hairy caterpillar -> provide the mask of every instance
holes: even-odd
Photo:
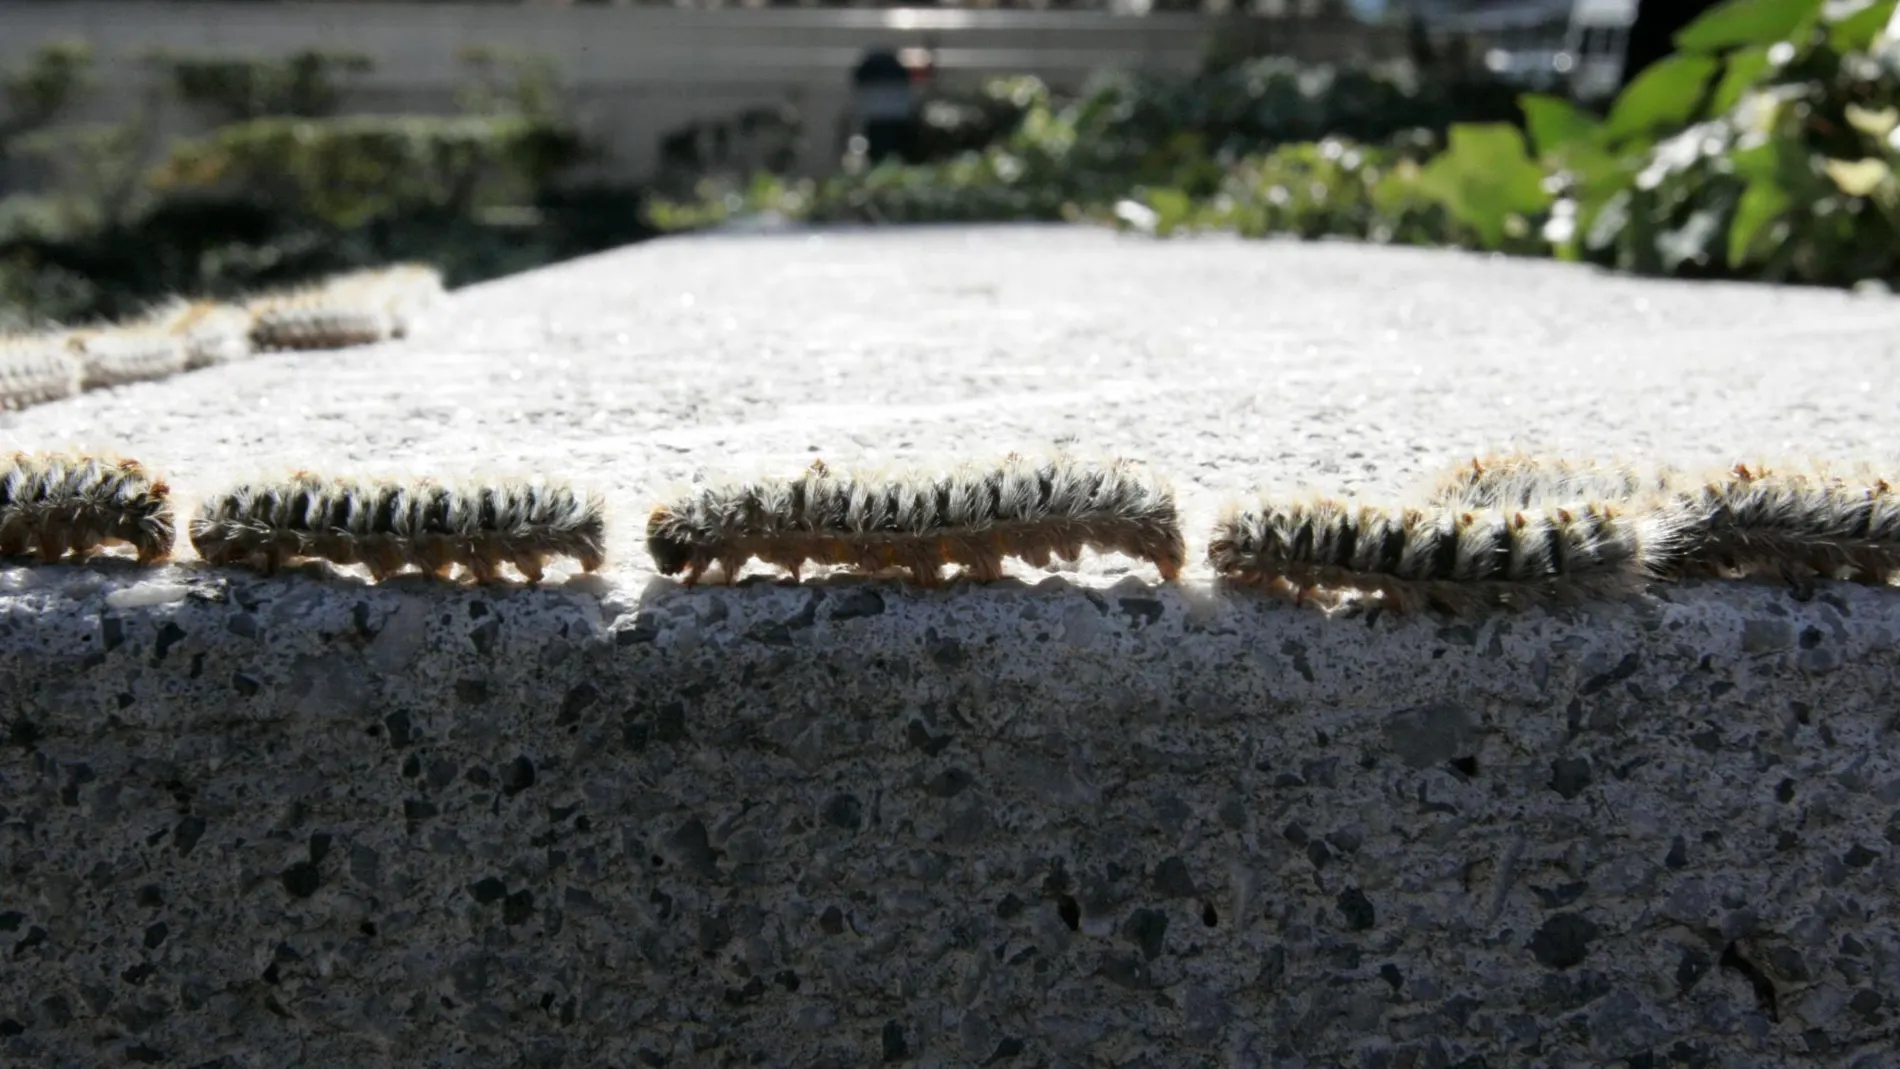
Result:
[[[421,318],[436,306],[446,294],[440,272],[432,266],[406,262],[345,278],[340,283],[361,285],[369,299],[380,299],[389,313],[392,337],[406,337]]]
[[[1571,461],[1515,454],[1459,465],[1439,483],[1438,500],[1449,503],[1504,506],[1584,499],[1618,499],[1632,508],[1676,510],[1684,520],[1682,536],[1658,568],[1665,577],[1774,575],[1797,581],[1823,576],[1883,584],[1900,568],[1900,499],[1883,476],[1860,468],[1838,475],[1821,466],[1785,471],[1744,464],[1699,478],[1667,468],[1640,469],[1630,465]]]
[[[81,387],[81,367],[58,335],[0,335],[0,410],[18,409],[71,396],[79,392]]]
[[[379,342],[391,337],[393,329],[387,309],[349,297],[323,285],[259,297],[246,306],[251,319],[250,340],[259,350],[297,350],[342,348]]]
[[[996,465],[965,465],[943,473],[839,473],[817,463],[800,476],[702,488],[653,509],[647,526],[647,548],[662,575],[684,574],[690,586],[716,561],[730,582],[752,557],[786,569],[796,578],[805,563],[848,566],[869,572],[902,567],[921,585],[937,585],[944,564],[960,565],[976,581],[1000,579],[1006,555],[1043,567],[1054,557],[1075,561],[1084,547],[1150,560],[1166,581],[1177,577],[1185,554],[1175,501],[1168,487],[1127,460],[1092,465],[1061,456],[1033,460],[1013,455]]]
[[[1787,472],[1739,463],[1729,471],[1690,485],[1685,479],[1677,494],[1694,518],[1675,570],[1688,575],[1734,575],[1777,574],[1795,581],[1820,575],[1885,585],[1900,567],[1900,493],[1881,475],[1859,468],[1840,475],[1820,467]]]
[[[604,561],[604,508],[599,498],[561,484],[536,481],[467,483],[331,478],[300,472],[284,480],[242,484],[203,502],[189,526],[193,547],[208,563],[246,565],[270,575],[289,559],[319,558],[343,565],[362,563],[379,581],[410,565],[443,579],[459,564],[482,583],[497,579],[502,564],[511,564],[530,581],[540,581],[548,556],[576,557],[585,571],[596,571]]]
[[[421,316],[443,296],[442,276],[433,268],[422,264],[400,264],[338,275],[314,285],[257,298],[247,308],[252,318],[251,339],[258,347],[280,349],[327,349],[374,343],[406,335]]]
[[[1453,467],[1440,478],[1426,498],[1431,504],[1483,508],[1520,508],[1540,503],[1631,500],[1667,493],[1675,473],[1663,468],[1647,469],[1628,464],[1540,457],[1519,452],[1472,459]]]
[[[185,369],[188,349],[183,338],[162,326],[149,322],[77,330],[67,336],[67,344],[80,362],[83,388],[88,390],[169,377]]]
[[[243,359],[252,354],[250,338],[251,317],[242,307],[203,299],[191,302],[173,300],[150,315],[150,323],[181,340],[185,351],[184,370],[193,370]]]
[[[16,453],[0,469],[0,556],[15,556],[33,549],[42,562],[54,562],[69,552],[82,560],[103,543],[124,542],[135,548],[140,564],[164,562],[172,552],[175,530],[167,483],[152,477],[137,461],[77,455]]]
[[[1300,501],[1263,500],[1251,506],[1230,506],[1218,521],[1209,548],[1209,560],[1218,575],[1231,580],[1263,584],[1298,600],[1333,605],[1367,594],[1401,611],[1423,606],[1454,612],[1485,604],[1513,606],[1626,588],[1656,573],[1674,543],[1680,522],[1673,513],[1597,503],[1517,509],[1387,508],[1318,498]]]

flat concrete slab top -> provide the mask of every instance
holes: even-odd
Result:
[[[641,543],[645,513],[660,493],[700,472],[794,471],[816,456],[834,464],[985,457],[1058,442],[1146,458],[1174,481],[1186,507],[1195,581],[1208,523],[1222,495],[1266,485],[1388,495],[1471,453],[1512,445],[1693,463],[1790,454],[1851,458],[1900,456],[1890,377],[1900,339],[1900,300],[1830,291],[1646,281],[1566,265],[1417,250],[1213,238],[1158,242],[1089,229],[1010,227],[717,236],[659,241],[462,290],[419,337],[378,347],[275,355],[0,416],[0,446],[83,445],[124,450],[169,475],[183,506],[237,478],[296,469],[561,475],[602,488],[611,503],[612,584],[641,585],[652,573]]]

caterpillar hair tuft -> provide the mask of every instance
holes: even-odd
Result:
[[[1456,614],[1483,605],[1519,606],[1624,590],[1657,573],[1676,538],[1680,522],[1673,514],[1597,503],[1517,509],[1395,508],[1353,504],[1322,498],[1230,506],[1218,521],[1209,548],[1209,562],[1222,579],[1264,586],[1299,602],[1312,601],[1330,609],[1367,597],[1402,612],[1424,607]]]
[[[1670,488],[1674,472],[1664,468],[1646,469],[1635,465],[1591,460],[1574,461],[1519,452],[1473,458],[1450,469],[1435,483],[1426,500],[1436,505],[1488,508],[1520,508],[1543,503],[1629,500],[1663,494]]]
[[[362,564],[380,581],[411,565],[437,578],[447,578],[458,564],[483,583],[498,579],[503,564],[511,564],[529,581],[540,581],[548,557],[575,557],[585,571],[596,571],[604,561],[604,505],[598,497],[561,484],[535,480],[462,483],[334,478],[299,472],[288,479],[241,484],[202,503],[190,525],[191,544],[208,563],[249,566],[271,575],[287,561],[313,557],[341,565]]]
[[[103,543],[125,543],[135,548],[140,563],[153,564],[169,559],[174,543],[175,527],[167,483],[153,477],[136,460],[53,453],[16,453],[0,467],[0,556],[16,556],[33,550],[42,562],[54,562],[69,554],[77,560],[88,556]]]
[[[783,568],[796,579],[806,564],[843,566],[867,572],[903,569],[920,585],[937,585],[944,565],[956,565],[978,582],[1001,578],[1004,557],[1016,557],[1041,568],[1053,558],[1076,561],[1085,547],[1151,561],[1166,581],[1177,578],[1185,555],[1175,499],[1167,485],[1131,461],[1082,462],[1061,454],[1035,459],[1012,455],[996,465],[964,465],[944,472],[837,472],[818,462],[800,476],[704,487],[656,507],[649,517],[646,545],[659,571],[692,585],[716,562],[730,583],[750,558]]]

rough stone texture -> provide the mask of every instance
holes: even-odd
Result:
[[[0,1063],[25,1065],[832,1066],[1889,1066],[1900,1013],[1900,765],[1893,736],[1900,595],[1824,584],[1808,601],[1768,584],[1682,584],[1637,602],[1483,618],[1348,621],[1111,565],[930,592],[853,579],[685,591],[646,572],[625,530],[616,571],[539,588],[458,589],[303,572],[268,580],[181,566],[0,567]],[[481,448],[510,460],[562,461],[633,496],[694,465],[839,453],[860,436],[904,453],[1050,428],[1157,457],[1199,495],[1297,469],[1336,485],[1389,490],[1445,457],[1523,428],[1597,448],[1756,449],[1892,450],[1897,430],[1854,379],[1892,346],[1893,304],[1828,294],[1648,285],[1551,267],[1352,249],[1201,243],[1147,246],[1079,232],[947,233],[665,242],[461,295],[438,341],[247,364],[30,410],[12,420],[8,443],[38,444],[136,426],[126,446],[188,468],[180,482],[307,449],[447,464]],[[1622,324],[1595,369],[1552,327],[1545,363],[1505,348],[1505,334],[1642,298],[1678,327],[1666,347]],[[1412,302],[1418,363],[1444,373],[1395,381],[1384,299]],[[743,326],[692,326],[664,286],[695,286]],[[848,391],[870,409],[914,398],[905,419],[797,407]],[[489,377],[537,344],[550,371],[502,392]],[[1152,384],[1148,406],[1087,393],[1112,381]],[[1199,362],[1157,353],[1188,326],[1203,333]],[[1036,360],[1056,392],[994,383]],[[972,307],[959,295],[985,269],[1005,279]],[[829,343],[871,365],[832,377]],[[1100,366],[1061,363],[1093,331]],[[264,387],[268,408],[228,397],[241,383]]]

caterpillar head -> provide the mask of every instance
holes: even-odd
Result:
[[[1208,562],[1221,572],[1250,572],[1272,568],[1286,562],[1290,556],[1289,547],[1276,510],[1245,509],[1231,512],[1220,521],[1217,535],[1209,542]]]
[[[223,522],[207,508],[201,508],[200,512],[190,522],[187,533],[193,548],[202,559],[210,564],[224,564],[243,555],[244,545],[233,526]]]
[[[660,574],[669,576],[676,575],[685,570],[693,560],[694,548],[691,542],[677,535],[678,522],[669,508],[662,506],[655,509],[650,516],[648,526],[647,548]]]

